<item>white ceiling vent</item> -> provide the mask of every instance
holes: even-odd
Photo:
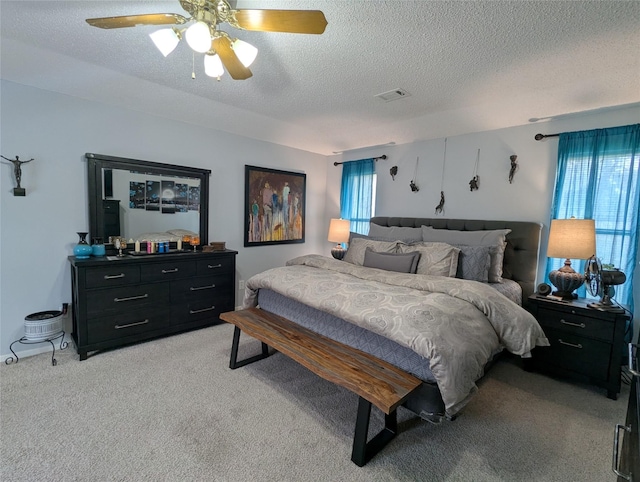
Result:
[[[398,88],[382,93],[373,96],[384,101],[388,102],[400,99],[412,95],[403,89]]]

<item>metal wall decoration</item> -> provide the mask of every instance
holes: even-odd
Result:
[[[478,149],[473,173],[473,177],[470,182],[469,180],[470,191],[478,190],[479,188],[479,182],[478,169],[480,154],[480,149]]]
[[[445,197],[443,184],[444,186],[445,167],[446,163],[447,137],[444,140],[444,150],[443,157],[442,172],[441,183],[440,200],[439,204],[435,207],[435,214],[444,214]]]
[[[244,247],[293,243],[303,243],[305,239],[306,174],[245,165],[245,222]]]
[[[396,166],[392,166],[394,167],[390,168],[390,174],[392,178],[392,180],[395,180],[395,176],[396,176],[398,171],[398,167]]]
[[[7,158],[1,155],[0,156],[4,159],[12,163],[14,167],[14,175],[16,182],[17,186],[13,190],[14,196],[26,196],[26,190],[21,187],[21,176],[22,172],[21,168],[22,164],[30,162],[34,160],[33,158],[26,161],[20,161],[17,155],[15,160]]]
[[[410,188],[412,192],[418,192],[419,188],[415,181],[417,180],[418,165],[419,161],[419,157],[417,157],[414,172],[414,176],[412,180],[410,182]]]
[[[518,169],[518,165],[516,161],[517,159],[517,155],[511,155],[510,158],[511,165],[509,173],[509,183],[512,183],[515,174]]]

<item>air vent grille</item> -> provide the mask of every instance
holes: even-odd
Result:
[[[398,88],[382,93],[373,96],[385,102],[388,102],[400,99],[406,97],[410,97],[408,96],[412,95],[405,90],[400,88]]]

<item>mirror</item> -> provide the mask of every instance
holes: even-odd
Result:
[[[156,235],[159,239],[166,233],[180,233],[187,231],[199,234],[201,246],[208,243],[208,189],[210,170],[88,153],[85,156],[88,162],[89,225],[91,239],[99,237],[107,244],[110,236],[121,236],[127,239],[139,240],[150,235]]]

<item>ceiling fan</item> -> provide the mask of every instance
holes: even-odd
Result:
[[[188,17],[173,13],[162,13],[96,18],[86,19],[87,23],[92,26],[105,29],[124,28],[142,25],[183,25],[192,22],[190,26],[181,28],[173,27],[162,29],[149,35],[165,57],[173,51],[184,35],[188,44],[194,51],[205,54],[205,72],[210,76],[220,78],[225,68],[234,80],[243,80],[252,76],[252,72],[248,68],[257,55],[257,49],[246,42],[230,37],[228,33],[219,29],[220,24],[225,23],[240,30],[311,34],[322,34],[326,28],[327,22],[323,12],[316,10],[290,10],[234,9],[228,0],[179,0],[182,7],[190,16]]]

